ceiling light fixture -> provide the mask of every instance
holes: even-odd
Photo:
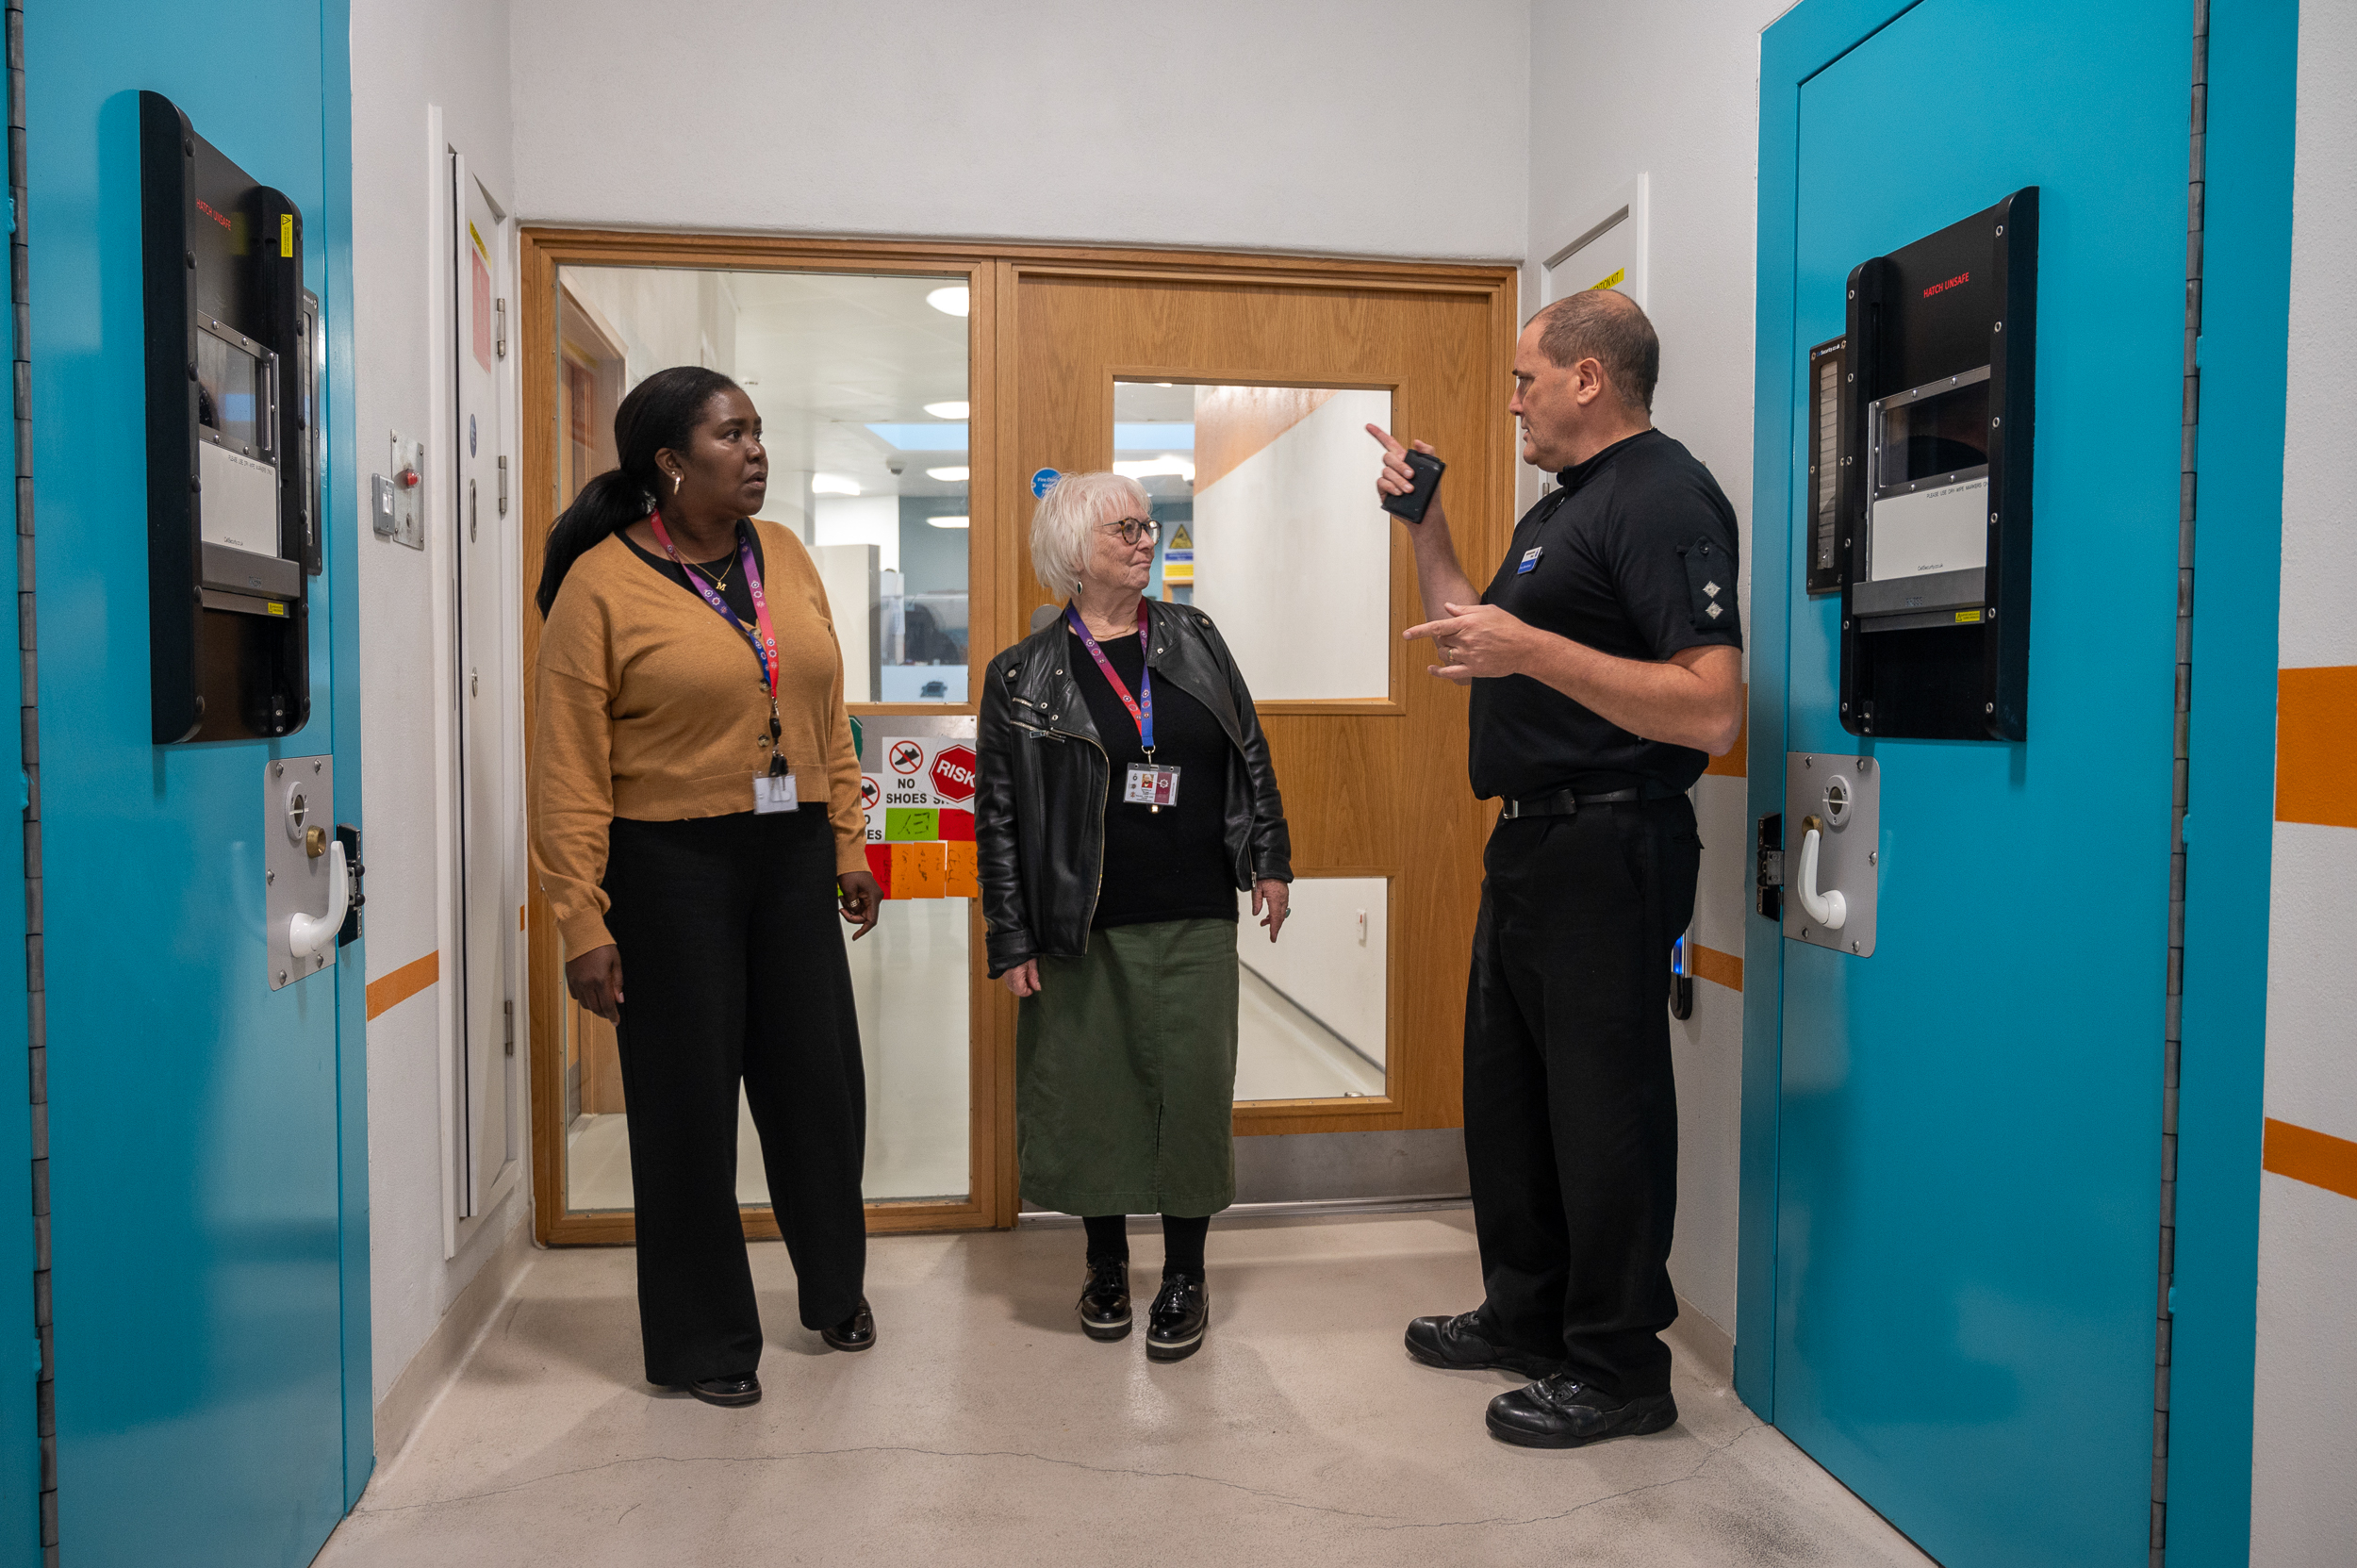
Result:
[[[955,317],[964,318],[970,314],[970,290],[967,286],[959,285],[941,288],[930,291],[925,297],[927,304],[934,309]]]
[[[925,470],[929,477],[937,481],[952,483],[964,483],[970,479],[970,470],[966,467],[943,467],[941,468],[930,468]]]
[[[923,407],[925,413],[938,419],[952,421],[964,421],[969,418],[970,406],[968,402],[960,400],[926,404]]]
[[[928,518],[928,522],[933,527],[946,529],[967,529],[969,525],[969,517],[963,515],[934,516]]]
[[[812,493],[818,495],[858,496],[862,493],[861,487],[853,480],[845,476],[826,473],[816,473],[812,476],[810,487]]]
[[[1115,472],[1124,477],[1138,479],[1173,474],[1192,482],[1195,476],[1195,466],[1191,460],[1172,454],[1164,454],[1151,460],[1117,461],[1113,465]]]

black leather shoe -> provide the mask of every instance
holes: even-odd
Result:
[[[1132,1326],[1132,1311],[1128,1278],[1128,1262],[1121,1258],[1091,1258],[1088,1263],[1087,1277],[1078,1303],[1078,1312],[1085,1333],[1096,1341],[1115,1341],[1129,1336]]]
[[[1558,1373],[1521,1389],[1498,1395],[1488,1406],[1486,1423],[1492,1435],[1509,1444],[1532,1447],[1569,1448],[1621,1436],[1641,1435],[1664,1430],[1677,1421],[1676,1406],[1669,1392],[1617,1400],[1575,1380],[1569,1373]]]
[[[1207,1286],[1202,1279],[1182,1276],[1165,1278],[1150,1308],[1146,1343],[1148,1358],[1157,1361],[1176,1361],[1191,1355],[1201,1345],[1208,1324],[1209,1306]]]
[[[873,1315],[867,1301],[863,1296],[856,1311],[840,1324],[820,1330],[822,1339],[829,1346],[839,1351],[855,1352],[871,1348],[876,1344],[877,1334]]]
[[[1507,1369],[1533,1378],[1544,1378],[1562,1370],[1562,1361],[1517,1349],[1492,1339],[1479,1309],[1451,1317],[1423,1316],[1412,1319],[1405,1337],[1407,1350],[1413,1359],[1427,1365],[1457,1370]]]
[[[687,1385],[692,1395],[701,1401],[721,1407],[744,1406],[758,1402],[762,1396],[761,1386],[756,1373],[748,1372],[743,1374],[696,1380]]]

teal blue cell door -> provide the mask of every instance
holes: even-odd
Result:
[[[354,560],[357,483],[351,468],[349,32],[341,6],[282,0],[219,8],[153,0],[29,6],[23,19],[25,191],[31,494],[39,714],[32,813],[41,882],[38,1028],[45,1037],[57,1551],[72,1568],[272,1567],[308,1563],[368,1475],[371,1458],[361,945],[327,946],[309,966],[272,960],[287,922],[270,916],[272,878],[309,864],[307,828],[361,823]],[[269,275],[316,294],[330,350],[311,432],[321,443],[323,572],[307,578],[309,714],[281,734],[158,745],[152,732],[148,324],[143,289],[141,91],[170,98],[210,147],[290,204],[301,224],[254,222],[254,204],[222,211],[206,243],[245,266],[301,237],[300,264]],[[174,397],[200,384],[207,431],[274,430],[256,410],[299,394],[298,359],[282,354],[275,382],[239,382],[205,355],[244,353],[218,332],[199,339]],[[219,469],[206,447],[206,550],[239,472],[272,471],[255,459]],[[251,669],[206,668],[200,684],[217,718],[255,685]],[[290,818],[288,789],[299,778],[321,781]],[[303,460],[281,432],[264,449],[283,466]]]
[[[1783,977],[1748,997],[1752,1037],[1778,1044],[1748,1083],[1746,1391],[1781,1429],[1948,1568],[2129,1568],[2149,1561],[2151,1519],[2167,1004],[2193,16],[2191,0],[1925,0],[1910,8],[1815,2],[1771,30],[1770,67],[1810,46],[1817,58],[1763,100],[1761,459],[1757,511],[1753,805],[1783,816],[1787,883],[1797,881],[1802,816],[1826,810],[1821,786],[1787,790],[1788,753],[1879,780],[1872,938],[1854,952],[1754,916],[1748,939],[1757,973]],[[1844,600],[1809,591],[1812,349],[1845,335],[1852,271],[2033,189],[2037,205],[2033,510],[2024,739],[1919,739],[1854,734],[1841,718]],[[1967,280],[1910,280],[1908,308]]]

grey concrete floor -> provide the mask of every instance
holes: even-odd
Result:
[[[1139,1334],[1109,1346],[1085,1340],[1073,1318],[1083,1241],[1077,1228],[876,1239],[868,1270],[881,1343],[864,1355],[834,1354],[799,1326],[783,1247],[758,1244],[751,1254],[768,1331],[763,1404],[721,1411],[642,1382],[629,1249],[543,1253],[404,1452],[388,1460],[317,1561],[327,1568],[406,1565],[843,1564],[1325,1564],[1916,1565],[1929,1560],[1713,1379],[1681,1363],[1674,1383],[1683,1421],[1666,1432],[1563,1453],[1512,1449],[1485,1435],[1483,1406],[1515,1378],[1420,1368],[1399,1343],[1409,1315],[1471,1307],[1479,1295],[1469,1213],[1440,1213],[1215,1223],[1210,1244],[1212,1333],[1192,1360],[1149,1364]],[[1147,1293],[1159,1272],[1159,1239],[1133,1226],[1133,1273]]]

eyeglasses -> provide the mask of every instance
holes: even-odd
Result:
[[[1142,539],[1154,540],[1159,538],[1159,525],[1151,520],[1124,519],[1117,521],[1099,524],[1103,528],[1119,532],[1126,545],[1133,547]]]

